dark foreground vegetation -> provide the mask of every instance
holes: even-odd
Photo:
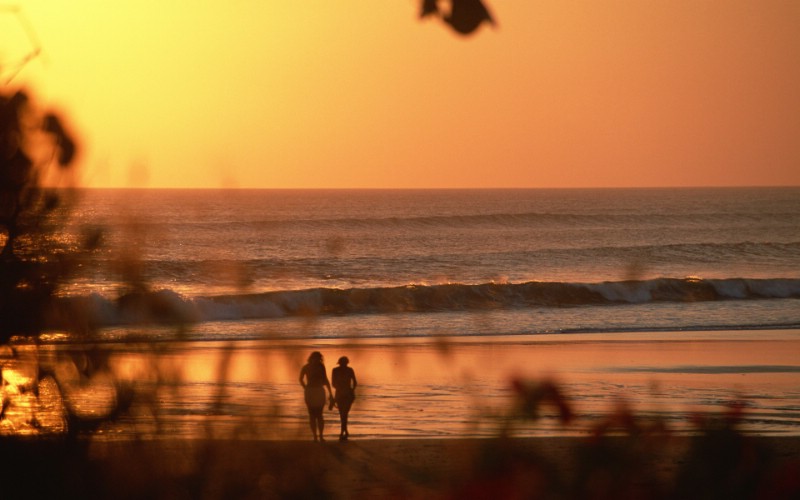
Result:
[[[404,498],[691,499],[791,499],[800,496],[800,437],[748,437],[729,427],[727,417],[699,428],[697,436],[674,436],[662,429],[624,429],[635,422],[634,415],[618,415],[627,421],[605,422],[599,434],[581,437],[461,439],[347,441],[327,444],[304,441],[168,440],[98,441],[85,438],[70,440],[60,437],[26,439],[8,438],[0,439],[0,497],[8,498]]]

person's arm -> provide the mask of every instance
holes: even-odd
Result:
[[[331,374],[331,380],[333,387],[338,389],[339,385],[340,385],[339,380],[340,379],[339,368],[337,367],[338,368],[333,368]]]
[[[354,370],[351,369],[352,379],[352,388],[354,392],[355,390],[355,389],[357,386],[357,381],[356,376]]]
[[[301,385],[305,390],[306,384],[304,380],[304,376],[306,375],[306,367],[304,366],[301,370],[299,380]]]
[[[333,399],[333,393],[331,385],[327,375],[327,373],[325,373],[325,379],[324,383],[328,390],[330,400],[331,399]]]

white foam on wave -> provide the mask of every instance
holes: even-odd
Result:
[[[481,311],[503,309],[551,308],[591,306],[641,305],[651,303],[678,303],[800,298],[800,279],[734,279],[716,280],[659,278],[652,280],[588,283],[541,282],[427,285],[369,288],[288,290],[250,294],[187,298],[169,289],[126,295],[114,301],[95,293],[73,302],[84,307],[92,323],[99,325],[109,325],[152,321],[193,323],[209,321],[259,319],[329,315],[357,315],[407,313],[428,313],[446,311]]]

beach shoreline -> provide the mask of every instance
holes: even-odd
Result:
[[[800,435],[795,435],[794,398],[798,372],[793,355],[799,340],[797,330],[770,331],[605,335],[535,337],[523,345],[517,342],[402,345],[349,344],[343,352],[353,358],[360,384],[348,442],[337,442],[338,415],[326,413],[328,442],[312,443],[293,367],[314,346],[334,359],[344,347],[334,342],[310,343],[288,352],[251,343],[221,351],[222,342],[165,360],[183,369],[180,397],[167,405],[159,398],[159,417],[142,413],[116,423],[132,426],[127,434],[112,426],[99,428],[91,435],[40,437],[0,437],[0,494],[4,498],[69,496],[87,498],[411,498],[515,497],[580,498],[598,495],[616,499],[636,490],[641,498],[725,498],[781,497],[780,492],[800,493]],[[554,400],[536,399],[527,415],[516,406],[549,380],[565,393],[573,412],[570,422],[560,419]],[[287,385],[275,388],[291,423],[283,428],[268,410],[271,400],[256,382],[274,377],[285,364]],[[488,396],[498,397],[497,384],[516,379],[524,390],[515,394],[510,386],[496,404],[510,420],[492,420],[478,405]],[[485,427],[487,437],[476,437],[462,421],[472,411],[477,422],[498,424]],[[224,383],[214,383],[220,358],[239,370],[228,372]],[[226,401],[250,406],[213,406],[216,394],[224,394]],[[437,431],[442,437],[417,436],[408,429]],[[121,357],[119,367],[136,366],[131,359]],[[252,365],[268,371],[245,371]],[[491,371],[484,363],[495,359]]]
[[[752,435],[799,435],[798,412],[800,370],[795,355],[800,347],[800,330],[699,332],[531,335],[490,342],[467,338],[391,343],[355,342],[309,339],[298,341],[189,342],[155,346],[140,344],[109,345],[108,363],[114,375],[65,387],[76,391],[66,397],[81,398],[83,416],[103,415],[111,403],[112,382],[131,391],[134,406],[122,418],[104,421],[97,439],[202,438],[303,439],[310,434],[297,373],[309,352],[319,349],[329,361],[348,355],[360,381],[351,417],[351,430],[363,439],[489,438],[498,435],[510,421],[515,437],[584,436],[623,407],[648,425],[659,423],[675,434],[692,434],[696,417],[717,418],[733,407],[741,407],[739,430]],[[28,389],[41,355],[35,345],[24,351],[19,345],[17,358],[2,366],[9,403],[0,433],[42,435],[64,433],[63,403],[50,376],[43,381],[38,398]],[[539,384],[555,384],[571,409],[573,419],[560,421],[557,409],[546,401],[542,411],[526,415],[518,414],[519,387],[534,388]],[[76,373],[71,351],[65,346],[61,373]],[[325,412],[331,434],[339,427],[336,410]],[[54,349],[47,346],[42,350],[50,357]]]

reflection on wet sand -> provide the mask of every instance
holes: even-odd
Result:
[[[514,423],[514,432],[519,436],[581,435],[624,403],[641,418],[659,422],[678,432],[690,431],[697,415],[715,415],[731,404],[744,404],[743,430],[763,434],[800,434],[800,367],[792,354],[800,351],[800,331],[786,331],[694,332],[598,335],[552,335],[496,338],[491,341],[453,337],[444,342],[402,341],[310,341],[172,342],[159,345],[111,344],[100,346],[110,371],[92,372],[90,379],[81,375],[93,358],[80,348],[75,356],[69,344],[42,346],[18,345],[16,358],[7,357],[3,369],[4,418],[0,431],[4,434],[56,434],[65,432],[64,407],[84,424],[118,410],[117,418],[103,421],[95,428],[84,426],[99,437],[118,438],[148,437],[304,439],[308,432],[302,392],[295,379],[309,349],[319,350],[330,360],[346,355],[359,367],[359,401],[350,416],[349,427],[354,438],[491,437],[507,427],[513,408],[513,380],[554,380],[573,407],[576,418],[564,425],[555,408],[546,408],[538,419]],[[338,413],[326,410],[326,420],[338,424]],[[35,376],[41,376],[37,397],[31,389]],[[43,377],[35,372],[39,364],[52,371]]]

